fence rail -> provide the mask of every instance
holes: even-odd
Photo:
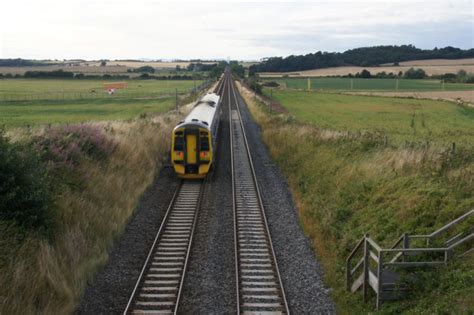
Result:
[[[387,267],[399,267],[408,268],[426,266],[437,266],[446,264],[455,256],[453,251],[462,245],[467,245],[474,240],[474,231],[472,225],[467,232],[465,231],[459,233],[445,241],[443,247],[411,247],[412,240],[421,239],[429,240],[425,243],[429,246],[431,241],[467,219],[474,215],[474,208],[463,215],[450,222],[432,233],[427,235],[411,235],[404,233],[394,244],[391,248],[382,248],[367,234],[358,242],[347,258],[346,263],[346,282],[347,290],[351,292],[355,292],[362,288],[364,302],[367,301],[368,293],[368,289],[372,288],[376,295],[376,309],[378,310],[383,300],[395,299],[401,294],[396,290],[404,287],[400,283],[398,274],[388,269]],[[472,247],[457,255],[457,257],[461,257],[473,252],[474,248]],[[421,254],[428,254],[416,260],[410,258]],[[395,254],[391,259],[386,257]]]

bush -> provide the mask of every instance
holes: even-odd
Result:
[[[0,220],[6,221],[14,224],[26,230],[37,230],[43,232],[48,232],[53,228],[54,210],[52,199],[50,180],[48,173],[37,154],[31,149],[23,145],[10,143],[5,135],[3,129],[0,132]]]
[[[34,147],[39,151],[43,159],[47,161],[51,168],[62,169],[67,168],[72,169],[73,166],[78,164],[84,159],[102,160],[109,156],[113,151],[116,145],[111,139],[107,138],[105,134],[100,127],[85,125],[72,125],[68,126],[63,126],[51,129],[47,134],[39,136],[33,138]]]
[[[250,79],[248,82],[248,86],[255,92],[258,94],[262,94],[262,85],[258,83],[258,81],[254,79]]]
[[[420,68],[418,69],[411,68],[404,73],[404,78],[409,79],[422,79],[426,77],[427,76],[425,71],[424,70]]]
[[[136,72],[145,73],[154,73],[155,71],[155,69],[153,67],[149,66],[144,66],[140,67],[135,70]]]
[[[26,71],[24,75],[25,78],[73,78],[74,76],[74,72],[64,71],[61,69],[58,70],[50,71]]]
[[[264,82],[262,85],[262,86],[267,87],[278,87],[281,85],[277,82],[273,81],[267,81],[269,82]]]
[[[356,73],[355,77],[358,78],[371,78],[372,76],[370,72],[368,70],[364,69],[360,72],[362,73]]]

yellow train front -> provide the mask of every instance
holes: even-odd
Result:
[[[179,177],[195,179],[204,178],[210,170],[215,156],[217,140],[217,134],[220,117],[220,96],[214,93],[208,93],[197,102],[187,117],[182,121],[177,124],[173,131],[172,137],[171,160],[175,171]]]

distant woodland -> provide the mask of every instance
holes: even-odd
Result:
[[[250,74],[257,72],[279,72],[298,71],[343,66],[359,66],[363,67],[376,66],[383,64],[390,63],[396,65],[400,62],[414,60],[439,59],[455,59],[470,58],[474,57],[474,48],[465,50],[453,47],[437,48],[430,50],[419,49],[412,45],[403,45],[401,46],[383,46],[367,47],[348,50],[342,53],[332,52],[319,52],[302,55],[293,55],[286,57],[271,57],[260,63],[250,66]]]

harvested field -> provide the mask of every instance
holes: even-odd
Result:
[[[393,97],[404,97],[409,98],[428,99],[439,100],[458,101],[459,99],[470,104],[470,105],[474,104],[474,91],[431,91],[427,92],[349,92],[345,94],[360,95],[380,96]]]
[[[401,62],[398,64],[401,66],[446,66],[469,65],[474,65],[474,58],[468,58],[464,59],[457,59],[453,60],[449,59],[436,59],[420,60],[416,60]],[[388,64],[382,64],[382,66],[389,66],[393,65],[390,63],[386,63]]]
[[[144,66],[150,66],[156,68],[168,68],[173,69],[177,67],[175,66],[179,66],[182,68],[186,68],[191,62],[174,62],[146,61],[142,62],[138,61],[108,61],[106,66],[118,66],[130,68],[138,68]],[[100,66],[100,61],[94,61],[86,63],[90,66]],[[212,64],[217,62],[199,62],[205,64]]]
[[[113,73],[116,74],[123,73],[127,73],[127,66],[117,66],[109,65],[104,67],[97,65],[92,66],[80,65],[73,66],[64,64],[64,65],[35,66],[27,67],[0,67],[0,73],[5,74],[10,73],[14,75],[17,74],[23,75],[27,71],[56,71],[62,69],[62,70],[76,73],[95,74]]]
[[[353,66],[343,67],[336,67],[303,71],[285,72],[264,72],[260,73],[260,77],[281,77],[286,75],[292,77],[311,77],[334,76],[339,76],[351,74],[355,74],[365,69],[374,74],[384,71],[387,73],[393,72],[392,73],[396,74],[400,71],[404,72],[413,67],[421,68],[429,75],[439,75],[447,73],[456,73],[460,70],[464,70],[469,73],[474,73],[474,62],[470,61],[474,59],[462,59],[465,61],[457,60],[448,60],[451,61],[456,61],[460,64],[450,64],[445,60],[440,61],[440,64],[434,65],[434,60],[414,61],[403,63],[399,66],[360,67]]]

